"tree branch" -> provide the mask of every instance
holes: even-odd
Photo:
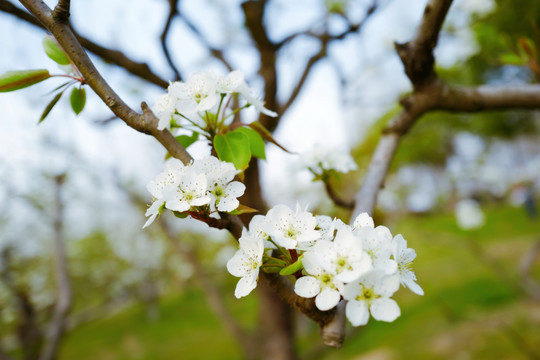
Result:
[[[324,181],[323,181],[325,188],[327,194],[334,204],[347,209],[351,209],[351,211],[354,207],[354,201],[347,201],[340,197],[339,197],[328,180]]]
[[[53,316],[48,327],[45,344],[39,358],[41,360],[52,360],[56,358],[59,344],[66,327],[66,319],[71,306],[72,295],[68,273],[64,243],[62,231],[63,226],[63,201],[61,195],[62,189],[65,179],[65,173],[55,177],[55,199],[54,228],[54,243],[56,268],[55,275],[56,279],[57,293]]]
[[[169,12],[164,28],[160,37],[161,45],[167,62],[169,66],[175,75],[175,81],[180,81],[182,78],[178,69],[173,62],[171,58],[169,50],[167,44],[167,39],[172,22],[176,15],[178,15],[177,7],[178,3],[178,0],[169,0]]]
[[[138,77],[148,81],[160,87],[166,88],[169,83],[154,73],[146,63],[141,63],[133,61],[120,51],[115,50],[104,47],[78,34],[72,29],[82,46],[91,52],[108,62],[124,68],[125,70]],[[0,11],[10,14],[28,23],[41,28],[45,28],[45,26],[35,17],[6,0],[0,0]]]
[[[356,206],[353,213],[353,218],[362,212],[372,213],[375,207],[377,195],[383,184],[400,139],[425,112],[437,110],[444,110],[454,112],[475,112],[487,110],[514,109],[540,109],[540,85],[502,86],[452,87],[440,81],[436,75],[433,67],[434,61],[433,53],[442,24],[452,1],[448,0],[431,0],[427,5],[419,28],[413,40],[404,44],[396,44],[396,48],[403,62],[407,75],[413,84],[414,90],[411,95],[401,100],[403,108],[392,120],[385,129],[373,156],[362,186],[356,196]]]
[[[59,0],[55,8],[54,9],[52,14],[54,19],[58,22],[67,24],[69,22],[70,12],[70,0]]]

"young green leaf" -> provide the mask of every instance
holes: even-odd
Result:
[[[290,265],[280,270],[280,275],[287,276],[287,275],[291,275],[303,269],[302,258],[303,260],[303,255],[301,255],[297,260],[297,261]]]
[[[48,115],[53,108],[60,99],[63,94],[63,90],[62,92],[59,92],[49,103],[44,110],[38,122],[38,124],[42,122]]]
[[[221,160],[233,163],[238,170],[244,170],[248,167],[251,156],[250,146],[248,137],[242,133],[238,132],[231,132],[224,135],[223,134],[219,134],[214,137],[214,147],[218,156]]]
[[[241,132],[249,138],[251,154],[254,156],[261,159],[266,159],[265,150],[265,145],[264,141],[262,137],[258,132],[251,128],[245,127],[241,127],[233,131]]]
[[[249,213],[255,213],[259,211],[257,210],[244,205],[240,204],[237,209],[234,210],[230,212],[229,213],[233,215],[239,215]]]
[[[271,134],[260,122],[256,121],[249,124],[247,125],[251,128],[258,132],[262,137],[264,139],[274,144],[284,151],[290,153],[290,151],[289,151],[281,145],[273,138]]]
[[[77,116],[84,108],[86,101],[86,95],[84,87],[79,89],[74,87],[71,93],[70,100],[72,109]]]
[[[190,136],[188,135],[184,135],[176,136],[177,141],[185,148],[187,148],[198,140],[199,136],[199,133],[197,132],[192,132],[194,133]]]
[[[51,59],[60,65],[67,65],[71,63],[68,57],[58,44],[53,38],[49,36],[45,36],[42,43],[46,54]]]
[[[0,92],[7,92],[16,90],[24,88],[33,85],[51,77],[47,69],[38,69],[36,70],[10,71],[0,76]]]

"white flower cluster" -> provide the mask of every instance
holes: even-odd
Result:
[[[189,211],[196,207],[206,206],[207,212],[219,211],[230,212],[236,209],[239,205],[237,198],[244,194],[245,185],[237,181],[232,181],[237,172],[233,164],[219,160],[215,157],[211,156],[200,160],[195,160],[187,166],[177,159],[170,159],[166,164],[166,170],[156,176],[156,178],[148,183],[147,188],[155,200],[145,213],[148,219],[143,228],[149,226],[155,219],[160,212],[163,206],[171,211],[184,212]]]
[[[370,314],[377,320],[392,322],[401,314],[397,304],[391,297],[399,288],[400,283],[415,293],[423,296],[423,291],[416,282],[416,277],[411,267],[416,255],[415,251],[407,246],[406,240],[400,235],[393,237],[389,229],[383,226],[374,227],[373,219],[366,213],[360,214],[350,226],[337,219],[332,219],[327,216],[316,216],[297,207],[296,212],[282,204],[270,209],[266,216],[259,215],[254,217],[240,239],[240,248],[227,264],[228,271],[233,275],[241,278],[236,287],[235,296],[239,298],[248,295],[256,286],[260,268],[272,262],[263,263],[268,251],[277,249],[300,257],[303,265],[303,270],[295,285],[295,293],[302,297],[309,298],[315,297],[316,307],[323,311],[329,310],[336,306],[342,298],[348,301],[346,307],[346,315],[353,326],[366,325]]]
[[[169,85],[167,94],[162,95],[157,99],[154,110],[159,119],[158,130],[170,128],[171,120],[181,126],[187,126],[194,125],[198,128],[204,129],[208,124],[204,124],[209,118],[200,115],[200,119],[194,118],[189,118],[194,115],[203,114],[207,111],[214,114],[219,111],[223,98],[228,94],[240,94],[247,102],[247,104],[254,106],[256,110],[270,116],[276,117],[277,114],[265,108],[262,101],[255,95],[253,90],[249,88],[244,79],[244,74],[240,71],[234,71],[225,76],[220,76],[209,71],[197,73],[193,75],[185,82],[173,82]]]
[[[302,155],[302,157],[306,167],[316,175],[323,175],[323,173],[333,170],[342,173],[346,173],[357,169],[357,166],[354,160],[348,151],[340,148],[329,148],[321,146],[316,146],[310,151]]]

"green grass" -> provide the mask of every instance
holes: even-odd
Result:
[[[527,359],[533,351],[540,352],[540,305],[527,298],[518,286],[518,262],[540,235],[540,222],[529,220],[521,209],[506,207],[494,207],[487,210],[487,223],[482,229],[468,233],[457,228],[453,214],[409,216],[390,226],[394,233],[402,233],[418,254],[415,265],[418,281],[425,291],[425,296],[417,296],[406,289],[401,289],[395,296],[401,308],[402,316],[390,324],[370,320],[368,326],[358,329],[348,328],[352,332],[341,350],[320,348],[319,330],[311,323],[300,317],[298,347],[301,356],[311,359],[461,359]],[[207,306],[203,296],[199,291],[190,288],[180,295],[171,295],[161,300],[161,317],[155,322],[148,321],[142,308],[134,305],[117,315],[82,327],[70,333],[63,343],[61,359],[241,359],[239,348]],[[236,301],[231,295],[227,301],[235,315],[250,328],[256,325],[256,305],[255,296]]]

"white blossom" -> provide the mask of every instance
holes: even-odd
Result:
[[[313,249],[313,253],[322,268],[327,271],[335,275],[338,280],[344,283],[354,281],[362,274],[372,269],[371,259],[362,249],[361,240],[355,236],[350,228],[343,228],[338,231],[334,241],[318,241]]]
[[[255,95],[253,90],[246,85],[245,81],[236,91],[243,96],[250,105],[254,106],[257,112],[259,112],[271,117],[277,117],[278,115],[277,113],[268,109],[264,107],[264,103]]]
[[[177,182],[175,182],[174,186],[169,186],[164,189],[163,196],[166,208],[170,209],[170,210],[182,212],[187,211],[193,206],[201,206],[209,203],[212,199],[206,194],[207,184],[207,180],[204,174],[198,174],[192,171],[185,171]]]
[[[268,227],[268,232],[272,238],[278,245],[288,249],[294,249],[300,243],[313,241],[320,238],[320,233],[315,229],[317,222],[314,216],[310,212],[302,211],[298,205],[295,212],[285,205],[277,205],[268,211],[267,215]]]
[[[154,198],[154,202],[147,210],[145,215],[149,218],[143,227],[149,226],[159,214],[163,206],[168,209],[181,212],[188,211],[194,206],[202,206],[208,204],[211,211],[216,210],[226,212],[230,212],[238,208],[239,204],[238,198],[245,192],[245,185],[236,181],[232,181],[237,173],[234,165],[220,160],[214,157],[208,157],[200,160],[196,160],[185,167],[179,160],[172,159],[167,162],[167,170],[157,175],[155,179],[149,182],[147,188]]]
[[[176,103],[174,98],[168,94],[163,94],[157,98],[155,105],[153,109],[157,116],[159,120],[157,128],[158,130],[169,129],[170,127],[171,121],[175,116],[175,111]]]
[[[408,288],[415,293],[422,296],[425,292],[422,289],[416,282],[416,276],[412,269],[412,263],[416,256],[415,250],[407,247],[407,242],[400,233],[392,239],[392,248],[393,256],[396,261],[401,284]]]
[[[207,72],[200,72],[190,76],[185,83],[181,82],[173,82],[168,88],[169,95],[176,101],[176,108],[179,113],[186,114],[191,114],[199,112],[203,112],[209,110],[218,103],[219,97],[216,91],[216,80]]]
[[[235,254],[227,263],[227,269],[232,275],[241,278],[237,284],[235,291],[235,297],[240,298],[246,296],[256,287],[259,273],[259,269],[262,264],[262,260],[264,249],[263,240],[259,237],[253,236],[245,228],[239,241],[239,249]]]
[[[176,159],[170,159],[166,164],[166,171],[163,172],[157,175],[155,179],[151,181],[147,184],[147,189],[152,195],[155,200],[151,206],[146,210],[145,216],[149,217],[146,223],[144,224],[143,229],[149,226],[157,217],[162,206],[166,202],[163,198],[163,192],[165,188],[172,185],[177,181],[178,181],[184,169],[182,162]]]
[[[211,205],[220,211],[227,212],[235,210],[239,205],[237,198],[243,195],[245,190],[245,185],[237,181],[232,181],[234,177],[238,172],[233,164],[221,161],[214,157],[208,157],[193,164],[194,169],[198,172],[205,173],[207,180],[207,191],[212,200]]]
[[[227,93],[233,93],[238,92],[239,89],[243,87],[244,83],[244,75],[240,70],[235,70],[224,76],[216,76],[216,88],[218,92],[222,94]]]
[[[367,324],[370,312],[375,320],[391,322],[401,315],[398,304],[394,300],[390,298],[399,287],[399,277],[396,275],[386,275],[379,271],[372,271],[363,275],[356,281],[345,285],[343,292],[344,299],[348,300],[346,307],[346,315],[353,326],[358,326]]]
[[[343,289],[343,283],[336,278],[333,274],[324,270],[319,264],[317,257],[311,252],[306,252],[302,261],[305,271],[310,275],[299,278],[295,284],[295,289],[296,294],[302,297],[309,298],[315,297],[315,303],[318,309],[322,311],[330,310],[337,305],[341,297],[341,292]]]
[[[394,274],[397,270],[397,264],[395,260],[391,259],[392,251],[392,236],[388,228],[381,226],[374,228],[368,226],[364,226],[354,230],[354,234],[361,239],[363,249],[371,258],[373,267],[387,274]]]

